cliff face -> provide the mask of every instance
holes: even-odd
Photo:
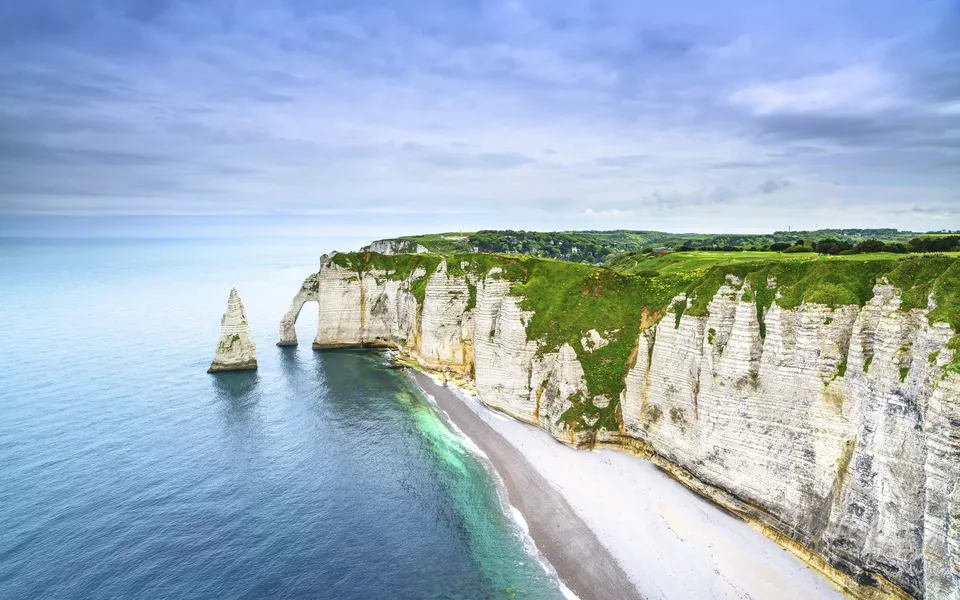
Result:
[[[414,253],[418,254],[430,252],[427,248],[421,244],[406,240],[378,240],[363,249],[365,251],[374,252],[385,255],[394,255],[408,253]]]
[[[314,348],[364,345],[397,346],[425,368],[457,372],[472,379],[483,403],[546,429],[565,443],[614,445],[652,458],[689,486],[756,524],[855,596],[960,599],[960,375],[952,370],[954,329],[946,322],[927,319],[935,304],[931,293],[926,307],[905,307],[903,292],[882,277],[862,291],[864,304],[789,303],[777,281],[726,275],[716,289],[675,295],[667,318],[663,306],[635,306],[632,329],[618,321],[602,327],[610,307],[595,311],[595,320],[567,336],[532,337],[533,320],[562,300],[545,295],[532,307],[528,264],[483,264],[429,259],[363,263],[342,257],[324,257],[319,272],[306,280],[282,325],[282,341],[291,342],[290,330],[303,302],[315,299],[319,305],[319,329]],[[601,302],[593,274],[576,281],[584,291],[567,312]],[[632,281],[615,280],[603,289],[624,289],[630,298]],[[562,316],[555,316],[540,329],[563,328]],[[604,378],[618,378],[617,385],[603,387]],[[762,296],[779,298],[764,306]],[[629,356],[616,353],[631,345]]]
[[[221,332],[214,358],[208,372],[211,373],[224,371],[247,370],[257,369],[256,346],[251,334],[243,305],[235,288],[229,294],[227,309],[221,318]]]
[[[805,304],[790,311],[773,306],[765,319],[766,337],[761,339],[755,304],[739,300],[741,290],[725,285],[710,302],[708,317],[683,316],[678,325],[664,321],[641,339],[637,363],[630,372],[622,401],[625,430],[704,482],[758,505],[769,525],[786,534],[863,583],[870,583],[874,572],[914,595],[954,599],[960,582],[943,561],[948,519],[946,508],[958,477],[958,421],[952,425],[942,412],[960,407],[956,376],[941,379],[949,353],[930,361],[930,354],[942,349],[955,332],[945,323],[928,324],[923,310],[899,311],[899,298],[891,285],[878,285],[865,307]]]

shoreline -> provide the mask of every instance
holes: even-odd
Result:
[[[450,383],[446,388],[418,369],[409,369],[410,377],[458,429],[485,453],[506,486],[509,502],[529,525],[529,535],[565,585],[582,600],[597,598],[644,598],[648,600],[671,600],[708,598],[749,599],[841,600],[845,597],[826,578],[747,523],[691,491],[649,462],[617,449],[579,450],[563,444],[541,429],[488,408],[473,395]],[[573,518],[557,518],[544,503],[543,495],[558,496]],[[596,562],[607,565],[616,576],[585,582]],[[597,550],[586,550],[579,544],[584,540]],[[528,476],[540,483],[533,486],[526,484]],[[602,586],[617,583],[619,592]]]
[[[428,375],[412,369],[408,373],[419,388],[434,399],[435,404],[457,428],[485,455],[504,484],[509,504],[520,513],[538,550],[547,560],[563,584],[581,600],[644,600],[626,573],[590,527],[580,517],[567,501],[512,443],[506,439],[468,406],[450,389],[438,384]]]

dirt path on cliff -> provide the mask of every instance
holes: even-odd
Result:
[[[530,535],[538,548],[554,567],[564,584],[582,600],[639,600],[643,598],[630,581],[627,575],[594,533],[574,511],[563,496],[531,465],[524,455],[451,392],[423,373],[410,371],[411,376],[420,387],[435,399],[437,405],[459,429],[485,453],[504,482],[510,503],[521,513],[528,526]]]

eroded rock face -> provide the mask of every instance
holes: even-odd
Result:
[[[608,438],[638,441],[703,484],[734,498],[728,508],[758,521],[821,558],[847,576],[854,594],[857,584],[890,590],[890,584],[918,598],[960,600],[960,375],[943,373],[953,354],[944,344],[956,333],[945,323],[928,323],[925,310],[900,310],[900,295],[891,285],[876,285],[872,299],[863,307],[804,304],[792,310],[773,304],[760,320],[755,302],[743,301],[746,283],[731,275],[707,305],[708,316],[672,316],[641,332],[620,400],[621,427]],[[591,433],[572,431],[560,416],[588,393],[580,358],[605,343],[604,332],[592,330],[554,352],[544,352],[541,341],[527,338],[530,316],[497,267],[487,274],[451,273],[444,262],[430,275],[420,269],[402,281],[375,269],[359,275],[327,260],[316,277],[320,319],[315,348],[349,345],[394,345],[425,367],[472,376],[479,398],[487,405],[539,426],[567,444],[591,443]],[[313,288],[305,283],[291,307],[292,316]],[[410,290],[426,281],[422,307]]]
[[[207,373],[242,370],[252,370],[257,368],[256,351],[256,345],[252,337],[242,302],[235,288],[230,291],[227,309],[221,320],[221,333],[213,361]]]
[[[899,311],[899,297],[891,286],[878,285],[868,305],[831,308],[810,303],[788,311],[773,305],[765,317],[766,336],[761,338],[755,303],[739,301],[739,291],[725,285],[711,302],[708,317],[682,316],[678,327],[668,320],[660,321],[654,334],[642,335],[637,363],[628,375],[623,401],[624,423],[629,435],[649,443],[656,451],[702,480],[762,507],[772,525],[863,583],[877,573],[914,595],[922,597],[933,572],[947,572],[922,558],[929,544],[947,546],[947,498],[958,475],[957,423],[942,415],[944,407],[955,407],[960,397],[952,377],[942,379],[942,367],[927,360],[930,353],[943,348],[954,332],[944,324],[928,325],[924,311]]]
[[[374,252],[386,255],[393,255],[405,253],[414,253],[418,254],[430,252],[427,248],[421,244],[405,240],[379,240],[362,249],[366,251]]]
[[[298,343],[295,325],[304,304],[311,301],[318,301],[318,297],[319,281],[317,273],[313,273],[306,278],[303,283],[300,290],[294,298],[289,309],[282,319],[280,326],[280,340],[277,346],[296,346]]]

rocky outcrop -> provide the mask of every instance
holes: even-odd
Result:
[[[406,253],[412,253],[419,254],[429,252],[428,248],[421,244],[409,240],[397,239],[389,239],[385,240],[378,240],[363,248],[362,251],[366,251],[373,252],[385,255],[394,255]]]
[[[527,334],[533,315],[500,268],[477,271],[443,261],[431,272],[421,267],[404,274],[382,266],[358,271],[326,257],[314,279],[308,278],[288,313],[294,321],[304,298],[317,298],[321,316],[314,348],[366,345],[397,347],[425,368],[458,373],[474,382],[479,398],[489,406],[546,429],[565,443],[613,445],[653,459],[692,489],[727,507],[797,554],[853,596],[960,600],[960,374],[948,372],[954,353],[946,344],[956,333],[947,323],[927,321],[932,308],[902,310],[900,292],[884,280],[877,283],[867,303],[834,306],[810,303],[784,309],[775,302],[761,316],[751,284],[730,274],[699,315],[681,311],[693,301],[682,294],[674,299],[678,315],[657,321],[644,311],[645,326],[637,337],[620,398],[590,397],[584,365],[605,347],[616,330],[588,328],[553,350]],[[595,427],[595,410],[617,402],[617,430]]]
[[[213,373],[225,371],[250,370],[257,369],[256,350],[256,345],[252,337],[242,302],[235,288],[230,291],[227,308],[221,319],[221,333],[213,361],[207,373]]]

